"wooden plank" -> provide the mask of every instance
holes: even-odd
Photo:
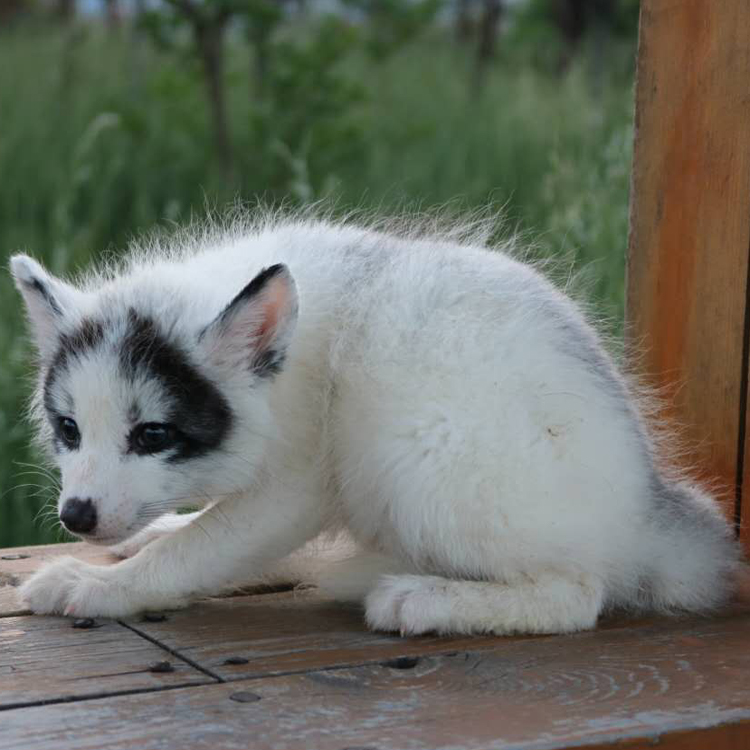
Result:
[[[138,632],[180,652],[204,668],[228,680],[366,663],[413,655],[457,651],[462,649],[490,647],[504,640],[496,637],[422,637],[406,638],[369,631],[365,625],[362,609],[358,606],[323,599],[315,590],[208,600],[183,611],[169,613],[166,621],[153,623],[136,620],[127,622]],[[240,664],[225,663],[231,658],[247,660]]]
[[[622,742],[601,744],[593,746],[587,745],[587,750],[655,750],[706,750],[710,748],[714,750],[747,750],[750,736],[750,720],[699,728],[693,730],[664,733],[654,737],[643,737]]]
[[[685,426],[688,451],[686,462],[701,469],[703,478],[720,481],[727,514],[735,519],[745,404],[743,388],[747,367],[745,347],[750,221],[750,4],[747,0],[679,0],[642,0],[636,103],[636,134],[632,188],[627,305],[630,342],[637,347],[645,345],[645,371],[669,398],[667,413]]]
[[[54,700],[67,700],[131,690],[151,690],[164,687],[213,682],[210,677],[123,626],[114,622],[101,620],[95,629],[72,628],[73,621],[63,617],[4,617],[0,622],[0,709],[13,705]],[[150,665],[167,660],[174,667],[172,672],[150,672]]]
[[[13,616],[28,614],[29,610],[22,604],[18,596],[16,584],[9,584],[0,584],[0,617]]]
[[[367,631],[360,607],[324,599],[315,590],[209,600],[183,611],[170,613],[164,622],[133,621],[128,624],[144,635],[180,652],[205,669],[227,680],[264,676],[380,661],[402,657],[501,647],[535,640],[535,636],[499,637],[448,637],[425,636],[405,638]],[[669,632],[678,621],[668,618],[631,619],[621,616],[603,620],[598,627],[601,631],[659,629]],[[718,620],[750,614],[750,607],[737,605],[716,616]],[[225,663],[230,660],[245,660],[241,664]]]
[[[17,595],[17,586],[46,562],[61,556],[70,555],[94,564],[111,564],[118,559],[104,548],[82,543],[34,546],[0,549],[0,617],[21,615],[30,612],[22,604]]]
[[[333,750],[345,748],[479,750],[563,748],[585,745],[636,748],[659,746],[673,750],[695,750],[709,746],[717,750],[740,750],[750,746],[750,651],[747,646],[750,629],[750,611],[712,620],[668,620],[658,625],[525,640],[499,639],[492,650],[432,655],[401,664],[402,669],[376,664],[137,695],[82,702],[72,711],[66,705],[3,712],[0,749],[22,747],[28,750],[65,747],[105,748],[195,748],[244,747]],[[261,699],[243,703],[230,699],[239,691]]]

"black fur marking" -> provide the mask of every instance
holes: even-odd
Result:
[[[286,268],[284,264],[276,264],[262,270],[254,279],[241,290],[225,308],[216,321],[220,325],[225,325],[231,318],[239,307],[245,302],[249,301],[263,290],[267,283],[277,276],[285,272]]]
[[[285,352],[272,349],[268,349],[257,354],[252,360],[251,366],[254,373],[261,377],[270,377],[277,374],[282,370],[286,355]]]
[[[134,425],[140,422],[142,420],[140,407],[138,403],[134,401],[130,406],[128,410],[127,417],[129,422]]]
[[[276,264],[263,270],[233,298],[220,314],[217,319],[201,332],[199,339],[203,337],[209,329],[217,326],[221,328],[226,327],[239,309],[260,293],[273,278],[287,272],[286,266],[282,264]],[[249,356],[249,365],[251,372],[262,378],[274,376],[280,372],[285,360],[285,352],[274,349],[256,351],[253,356]]]
[[[128,314],[128,331],[121,345],[120,363],[126,377],[132,380],[140,375],[158,380],[168,397],[169,409],[167,420],[176,430],[177,438],[166,460],[172,462],[179,462],[202,456],[219,448],[232,426],[233,416],[228,403],[214,384],[205,377],[193,366],[184,352],[166,339],[151,319],[140,315],[132,308]],[[131,444],[128,451],[136,453],[135,447]]]
[[[97,348],[102,342],[104,338],[104,326],[101,322],[88,319],[84,319],[79,327],[71,333],[61,335],[58,349],[52,360],[45,377],[44,390],[44,404],[50,415],[65,416],[57,414],[52,398],[52,389],[59,376],[67,370],[71,360],[77,359],[87,352]]]
[[[62,311],[57,301],[50,291],[47,286],[35,277],[32,281],[23,280],[22,283],[28,288],[32,289],[42,296],[56,315],[62,315]]]

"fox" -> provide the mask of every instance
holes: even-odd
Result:
[[[60,472],[59,519],[65,529],[86,542],[110,547],[124,559],[104,567],[64,556],[49,563],[20,586],[20,596],[34,613],[116,618],[181,607],[247,581],[294,573],[341,600],[360,602],[369,628],[406,636],[420,634],[550,634],[592,629],[608,611],[709,612],[729,601],[742,558],[735,533],[711,493],[666,462],[647,410],[580,303],[511,249],[480,236],[412,223],[386,225],[326,217],[266,214],[132,245],[122,260],[101,265],[72,280],[55,277],[27,254],[11,257],[11,271],[25,307],[35,349],[37,378],[30,410],[41,443]]]

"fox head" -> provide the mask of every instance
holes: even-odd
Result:
[[[35,405],[42,440],[61,472],[62,490],[57,504],[61,521],[68,530],[90,542],[112,545],[129,537],[162,514],[188,506],[201,506],[246,490],[256,482],[266,442],[273,429],[269,399],[271,384],[282,369],[298,315],[295,284],[285,265],[268,267],[222,304],[186,291],[163,274],[123,276],[91,288],[79,288],[53,276],[34,260],[20,254],[11,259],[12,276],[24,299],[31,332],[38,352],[38,384]]]

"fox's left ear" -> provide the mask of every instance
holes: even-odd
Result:
[[[59,332],[66,317],[73,310],[77,298],[81,293],[73,287],[49,274],[39,263],[25,255],[14,255],[10,261],[11,271],[16,285],[24,299],[30,325],[38,350],[43,358],[47,357],[56,346]]]
[[[262,271],[234,298],[212,323],[201,332],[199,339],[206,355],[216,366],[232,368],[241,367],[248,368],[259,377],[270,377],[281,369],[296,323],[298,306],[296,286],[288,268],[282,264],[277,264]]]

